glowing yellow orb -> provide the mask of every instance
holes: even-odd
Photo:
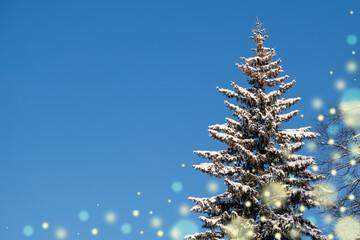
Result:
[[[183,167],[185,167],[185,164],[180,165]]]
[[[164,234],[162,230],[158,230],[160,231],[157,231],[157,235],[158,237],[162,237]]]
[[[354,12],[352,9],[350,12],[351,16]]]
[[[335,142],[335,140],[333,139],[329,139],[328,142],[329,145],[333,145]]]
[[[132,215],[136,217],[139,216],[139,214],[140,214],[138,210],[134,210],[132,214],[134,214]]]
[[[332,71],[329,72],[331,76],[333,73],[333,71]]]
[[[304,116],[304,114],[301,114],[300,117],[303,118]]]
[[[346,70],[350,73],[354,73],[356,72],[358,67],[356,62],[352,61],[348,61],[350,62],[347,62],[346,66]]]
[[[316,165],[315,164],[312,168],[314,172],[315,170],[315,172],[319,170],[319,167]]]
[[[360,221],[357,219],[353,217],[349,216],[344,216],[337,221],[335,225],[335,232],[339,240],[357,240],[360,234]]]
[[[55,235],[58,239],[62,239],[66,238],[67,234],[66,230],[62,228],[60,228],[56,230]]]
[[[330,108],[329,112],[332,114],[335,114],[336,113],[336,109],[334,108]]]
[[[267,204],[271,207],[276,207],[278,208],[282,206],[288,196],[288,193],[287,186],[280,182],[271,182],[271,183],[267,185],[262,188],[262,198],[263,202]]]
[[[246,233],[248,237],[249,237],[253,236],[254,232],[251,230],[250,230]]]
[[[175,227],[173,227],[170,231],[170,237],[173,239],[179,239],[181,236],[181,230],[179,228]]]
[[[109,223],[114,223],[116,220],[116,214],[113,212],[107,212],[105,215],[105,221]]]
[[[352,51],[353,56],[356,52],[354,51]]]
[[[333,234],[329,234],[328,237],[330,240],[334,238],[334,235]]]
[[[355,196],[352,194],[350,195],[349,196],[349,200],[355,200]]]
[[[265,197],[269,197],[270,196],[270,192],[269,191],[265,191],[264,194]]]
[[[320,98],[316,98],[312,100],[312,107],[315,109],[321,109],[323,105],[323,100]]]
[[[335,84],[335,88],[340,91],[344,90],[346,87],[346,82],[342,79],[340,79],[336,81]],[[334,114],[333,112],[332,114]]]
[[[43,222],[45,223],[42,223],[42,228],[44,229],[48,229],[49,225],[47,222]]]
[[[180,215],[185,216],[189,214],[190,213],[189,206],[185,204],[184,204],[179,207],[179,211]]]
[[[336,189],[333,185],[327,183],[325,184],[321,184],[315,185],[312,198],[317,206],[328,207],[333,207],[337,198]]]
[[[281,233],[275,233],[274,237],[276,238],[274,239],[281,239]]]
[[[254,231],[254,226],[248,219],[240,217],[234,217],[231,221],[230,223],[225,226],[225,232],[229,237],[229,239],[240,239],[249,240],[253,237]]]
[[[208,192],[212,193],[216,193],[218,191],[219,187],[218,183],[214,181],[210,181],[207,185],[207,188]]]
[[[168,203],[171,203],[171,199],[168,199]]]
[[[246,201],[245,204],[246,207],[250,207],[251,206],[251,202],[250,201]]]
[[[324,116],[320,114],[319,116],[318,114],[318,118],[317,116],[318,121],[323,121],[324,120]]]
[[[338,172],[334,169],[332,170],[331,171],[331,175],[335,176],[337,173]]]
[[[145,232],[141,230],[140,233],[141,234],[143,234]]]
[[[141,195],[141,192],[137,192],[137,195]]]
[[[157,217],[153,217],[151,220],[151,226],[155,228],[159,228],[162,224],[162,222],[161,218]]]
[[[350,164],[354,166],[356,163],[355,159],[351,159],[350,162]]]
[[[305,206],[301,205],[299,208],[300,211],[302,212],[306,210]]]
[[[265,216],[261,216],[260,219],[261,222],[265,222],[266,221],[266,217]]]
[[[153,211],[149,211],[149,214],[152,215],[153,213]]]
[[[341,212],[345,212],[346,210],[347,209],[343,206],[339,208],[341,209],[340,210]]]
[[[98,229],[97,228],[93,228],[91,231],[92,236],[93,235],[97,235],[98,233]]]
[[[296,228],[292,228],[290,231],[290,236],[294,239],[299,239],[299,238],[301,234],[300,230]]]

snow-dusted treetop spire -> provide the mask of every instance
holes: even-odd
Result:
[[[313,198],[315,186],[310,183],[324,178],[322,175],[313,173],[306,168],[314,163],[314,157],[294,154],[304,146],[303,139],[315,138],[318,134],[309,131],[310,127],[306,127],[295,129],[281,129],[281,124],[288,121],[297,115],[299,110],[283,113],[301,99],[297,98],[284,99],[282,96],[294,85],[295,79],[288,83],[283,83],[289,76],[277,76],[283,72],[280,59],[272,61],[276,55],[274,49],[265,47],[264,42],[267,37],[263,35],[266,30],[261,28],[261,23],[257,22],[257,29],[252,30],[256,48],[253,49],[257,55],[250,58],[241,58],[245,63],[236,65],[248,78],[249,87],[245,88],[232,82],[233,90],[217,88],[219,92],[236,103],[225,101],[225,105],[231,110],[236,120],[226,117],[226,123],[209,126],[209,136],[227,145],[226,150],[214,151],[194,151],[194,153],[211,161],[197,165],[193,165],[194,168],[215,177],[224,179],[224,183],[227,187],[227,191],[219,195],[208,198],[201,198],[189,197],[196,204],[190,211],[208,214],[200,217],[208,231],[185,236],[186,239],[194,240],[251,239],[300,239],[303,234],[307,235],[314,239],[326,239],[313,223],[303,218],[303,210],[320,205],[320,200]],[[266,92],[268,88],[277,86],[278,89]]]

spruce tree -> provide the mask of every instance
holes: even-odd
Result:
[[[232,111],[236,120],[226,117],[226,123],[209,126],[209,136],[227,145],[227,149],[218,151],[193,151],[197,155],[211,161],[192,166],[195,169],[224,180],[227,191],[217,196],[201,198],[189,197],[196,205],[189,211],[207,214],[199,217],[207,231],[185,236],[185,239],[195,240],[246,239],[300,239],[304,234],[314,239],[327,239],[312,222],[304,218],[303,211],[320,205],[320,200],[314,198],[315,182],[324,178],[322,175],[313,173],[306,168],[315,163],[313,157],[294,154],[304,146],[303,140],[315,138],[318,134],[309,131],[310,127],[306,127],[295,129],[281,129],[281,125],[298,115],[298,110],[286,112],[293,105],[302,98],[286,98],[281,97],[295,84],[295,80],[285,83],[289,76],[277,76],[284,71],[280,65],[281,59],[274,61],[275,53],[274,48],[268,48],[263,45],[268,36],[264,35],[265,29],[261,28],[262,23],[256,22],[257,28],[252,30],[256,48],[252,49],[257,55],[250,58],[241,58],[245,63],[236,65],[248,78],[249,87],[243,88],[232,82],[233,90],[217,88],[217,90],[235,103],[225,101],[225,105]],[[276,90],[268,89],[276,86]]]

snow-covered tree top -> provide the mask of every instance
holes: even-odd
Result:
[[[242,232],[242,239],[275,239],[280,235],[282,239],[299,239],[302,234],[308,235],[314,239],[326,239],[313,223],[303,218],[303,208],[311,208],[317,206],[319,202],[312,198],[314,187],[311,182],[323,179],[322,175],[316,174],[306,169],[313,164],[315,158],[296,154],[304,146],[303,139],[309,139],[317,137],[316,133],[310,132],[310,127],[305,127],[294,129],[281,129],[281,125],[298,115],[298,109],[285,113],[292,105],[301,100],[300,98],[292,98],[286,99],[282,97],[295,84],[295,80],[285,83],[289,76],[279,76],[283,71],[280,65],[282,59],[272,60],[276,56],[275,49],[264,47],[264,42],[268,36],[264,35],[265,30],[258,21],[251,37],[255,42],[256,47],[254,51],[256,56],[249,58],[241,58],[245,63],[235,65],[248,77],[249,87],[243,87],[232,82],[232,90],[217,87],[217,90],[230,100],[224,103],[233,113],[234,119],[226,118],[226,123],[209,126],[209,136],[225,144],[228,149],[217,151],[195,151],[194,153],[211,161],[210,163],[203,163],[193,166],[195,169],[224,180],[227,189],[225,193],[209,198],[188,198],[197,204],[190,210],[194,212],[206,213],[207,217],[203,216],[199,217],[204,223],[203,227],[211,230],[184,237],[192,240],[213,239],[239,239],[228,229],[237,229],[239,235],[241,227],[230,227],[236,224],[240,224],[252,232]],[[277,86],[279,89],[266,92],[268,88]]]

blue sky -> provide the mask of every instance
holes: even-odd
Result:
[[[177,209],[183,204],[193,205],[187,200],[188,196],[212,196],[205,188],[212,178],[194,170],[189,166],[203,161],[191,152],[197,149],[215,150],[224,147],[208,137],[206,126],[223,122],[230,114],[223,104],[224,98],[215,90],[216,86],[229,88],[231,80],[242,86],[246,86],[245,77],[234,67],[240,56],[249,57],[254,54],[250,49],[254,46],[249,37],[258,17],[270,36],[265,45],[276,49],[286,73],[298,81],[286,97],[302,97],[303,101],[295,105],[305,117],[294,120],[288,126],[299,127],[313,124],[310,119],[319,113],[311,107],[312,99],[319,98],[333,103],[343,94],[333,86],[339,78],[345,79],[348,87],[358,87],[357,73],[349,74],[344,67],[349,60],[358,61],[359,44],[350,45],[345,41],[350,33],[360,38],[359,21],[360,5],[358,1],[256,1],[164,1],[92,1],[37,1],[1,0],[0,5],[0,147],[0,238],[7,240],[32,239],[36,240],[57,239],[55,235],[59,228],[66,229],[67,239],[145,239],[158,239],[157,230],[164,231],[163,239],[170,239],[169,231],[180,220],[190,220],[201,226],[196,214],[182,216]],[[109,211],[115,212],[118,220],[110,225],[104,221],[104,214]],[[149,224],[154,215],[162,219],[162,225],[156,230]],[[89,221],[80,221],[78,215],[82,209],[90,213]],[[123,235],[120,227],[125,223],[132,225],[132,232]],[[173,192],[171,185],[177,180],[184,186],[180,192]],[[23,228],[29,224],[35,232],[30,236],[24,236]],[[96,227],[100,234],[93,236],[89,231]],[[49,222],[48,230],[40,228],[43,222]],[[131,214],[136,209],[141,213],[136,218]]]

